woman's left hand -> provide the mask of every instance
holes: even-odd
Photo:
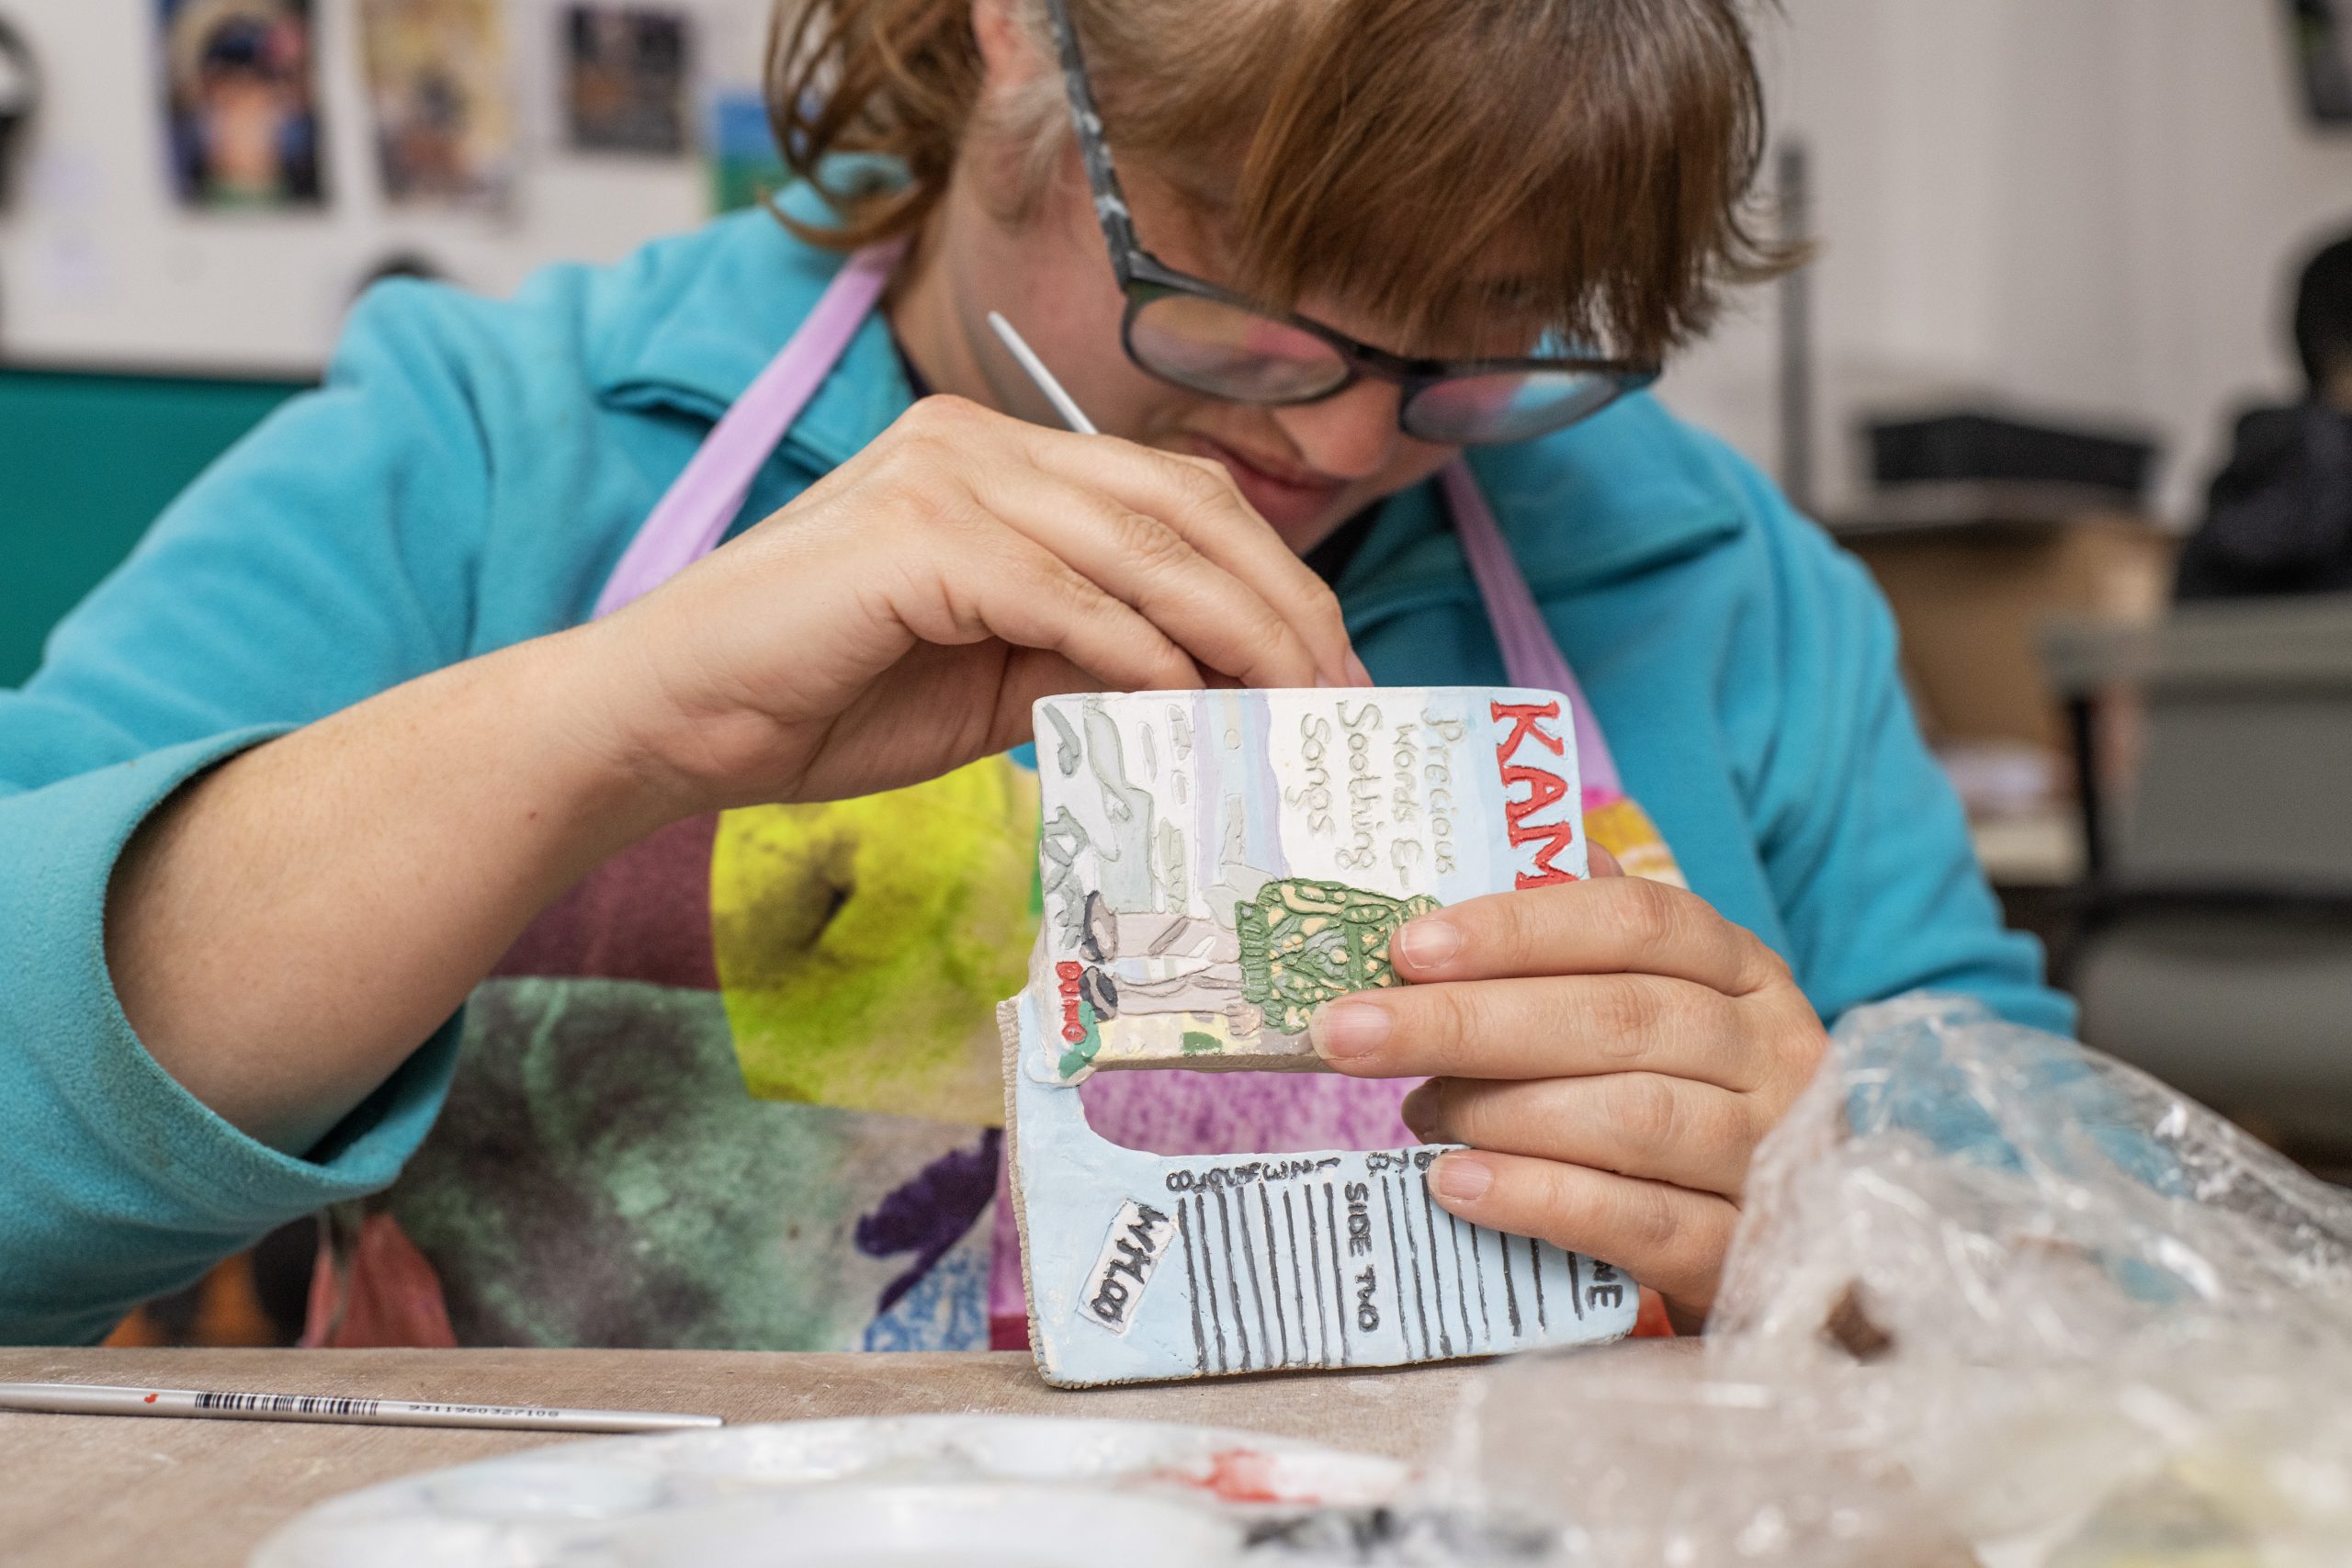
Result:
[[[1593,880],[1471,899],[1408,922],[1391,942],[1396,974],[1411,985],[1361,993],[1323,1008],[1309,1030],[1317,1049],[1333,1068],[1355,1077],[1430,1077],[1403,1104],[1406,1122],[1422,1140],[1469,1145],[1431,1166],[1430,1187],[1441,1204],[1464,1219],[1606,1260],[1661,1293],[1679,1329],[1695,1331],[1710,1313],[1755,1148],[1809,1081],[1827,1042],[1819,1020],[1780,956],[1691,893],[1621,874],[1596,851]]]

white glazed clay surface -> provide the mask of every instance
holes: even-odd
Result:
[[[985,1568],[1167,1568],[1243,1561],[1250,1524],[1318,1509],[1368,1510],[1395,1501],[1408,1479],[1407,1467],[1386,1459],[1238,1431],[1144,1423],[1003,1416],[929,1416],[776,1424],[580,1442],[411,1477],[348,1495],[308,1511],[261,1545],[252,1568],[739,1568],[820,1564],[832,1568],[904,1568],[949,1562]]]

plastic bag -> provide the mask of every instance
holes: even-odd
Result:
[[[1661,1564],[1982,1562],[1988,1568],[2284,1568],[2352,1562],[2352,1201],[2143,1074],[2063,1039],[2000,1022],[1971,1001],[1917,996],[1856,1011],[1840,1025],[1815,1082],[1759,1151],[1709,1337],[1689,1358],[1523,1357],[1491,1371],[1466,1407],[1456,1454],[1437,1483],[1494,1507],[1551,1521],[1562,1561],[1581,1568]]]

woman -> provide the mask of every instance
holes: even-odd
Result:
[[[2024,1022],[2067,1025],[2029,942],[2005,934],[1898,688],[1889,618],[1863,576],[1740,462],[1638,393],[1657,361],[1703,326],[1719,286],[1777,265],[1741,218],[1761,131],[1754,70],[1733,0],[786,0],[773,56],[773,101],[802,175],[785,212],[732,217],[603,271],[554,268],[505,304],[390,283],[358,309],[330,376],[198,482],[0,708],[14,795],[0,803],[0,930],[7,932],[0,1333],[75,1339],[272,1226],[334,1204],[339,1243],[312,1301],[314,1337],[790,1347],[975,1345],[1020,1320],[1001,1234],[991,1002],[1018,987],[1037,908],[1035,763],[1016,753],[1035,696],[1064,689],[1491,682],[1566,654],[1597,720],[1585,767],[1631,792],[1588,799],[1593,840],[1655,874],[1498,897],[1416,919],[1393,949],[1405,986],[1325,1007],[1313,1033],[1334,1075],[1098,1079],[1097,1126],[1168,1149],[1374,1146],[1412,1134],[1474,1145],[1434,1167],[1434,1189],[1464,1218],[1593,1253],[1654,1287],[1682,1326],[1704,1321],[1752,1149],[1805,1081],[1838,1012],[1922,986],[1970,992]],[[1017,324],[1107,435],[1066,434],[982,324],[992,309]]]

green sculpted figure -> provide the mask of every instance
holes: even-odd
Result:
[[[1390,936],[1403,922],[1441,907],[1426,894],[1403,899],[1318,880],[1287,879],[1267,883],[1254,900],[1237,907],[1237,928],[1245,998],[1261,1008],[1267,1026],[1289,1035],[1304,1032],[1311,1012],[1323,1004],[1355,991],[1395,984],[1389,952]]]

